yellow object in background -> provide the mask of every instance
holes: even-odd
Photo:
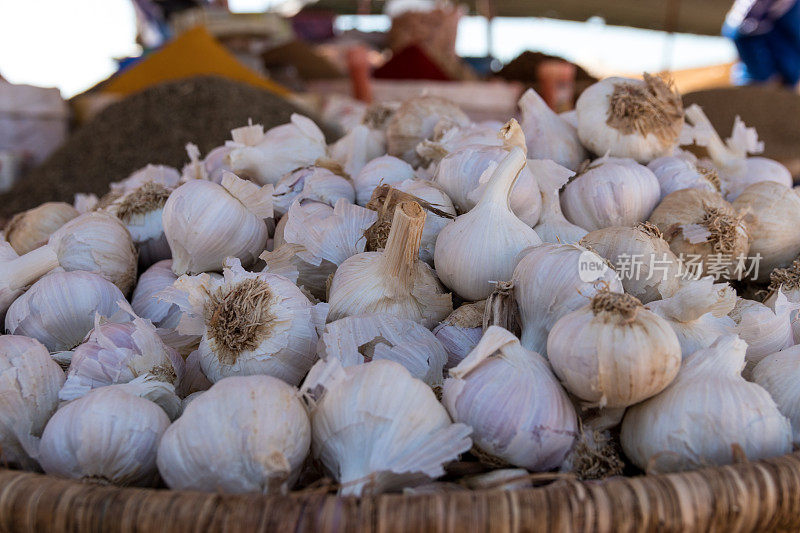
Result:
[[[159,50],[152,53],[110,79],[101,90],[105,92],[126,95],[140,91],[161,82],[205,75],[215,75],[242,82],[271,91],[277,95],[286,96],[292,93],[288,89],[265,78],[241,63],[230,53],[203,27],[196,27],[180,35]]]

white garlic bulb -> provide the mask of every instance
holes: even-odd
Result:
[[[47,474],[59,477],[91,482],[122,485],[152,486],[157,479],[156,454],[161,437],[170,424],[168,417],[160,407],[128,390],[126,384],[99,388],[57,410],[45,427],[40,444],[40,463]]]
[[[58,405],[58,392],[64,381],[64,373],[52,359],[44,346],[32,338],[14,335],[2,335],[0,339],[0,428],[0,459],[3,463],[26,469],[36,469],[40,436],[48,420],[56,410]]]
[[[167,429],[158,448],[157,468],[170,489],[233,493],[285,493],[297,478],[310,446],[311,430],[309,420],[297,389],[274,377],[258,375],[243,377],[232,377],[221,380],[189,404],[181,418]]]
[[[678,290],[681,273],[681,265],[678,258],[673,253],[657,227],[648,223],[641,223],[633,227],[610,227],[590,232],[581,239],[580,244],[611,262],[620,277],[625,292],[635,297],[645,304],[655,300],[671,296]]]
[[[130,234],[126,228],[116,217],[100,212],[91,212],[79,216],[64,225],[52,234],[46,246],[52,248],[58,257],[59,265],[67,271],[81,270],[98,274],[118,286],[123,293],[127,294],[136,282],[137,256]]]
[[[676,334],[665,320],[643,307],[640,301],[631,295],[613,293],[604,289],[593,297],[590,304],[560,318],[550,331],[547,343],[547,354],[554,371],[568,391],[582,400],[601,407],[620,408],[635,404],[664,390],[677,375],[681,362],[681,348]]]
[[[72,205],[62,202],[46,202],[35,208],[19,213],[13,217],[4,228],[5,238],[19,255],[23,255],[45,244],[53,232],[80,214]]]
[[[763,303],[774,310],[778,296],[782,293],[790,303],[800,304],[800,260],[795,260],[790,267],[775,269],[770,275],[770,284],[768,288],[768,294]],[[799,312],[793,312],[791,315],[791,320],[795,343],[800,343],[800,320],[798,320]]]
[[[722,192],[726,199],[732,202],[749,186],[759,182],[768,181],[791,187],[793,183],[792,176],[788,169],[777,161],[762,157],[748,157],[749,153],[762,153],[765,145],[758,140],[758,135],[754,128],[748,128],[740,118],[736,116],[731,137],[723,142],[700,107],[695,104],[686,108],[686,118],[693,124],[688,129],[691,137],[689,141],[706,148],[713,163],[719,174]]]
[[[290,122],[273,128],[264,133],[262,125],[252,125],[235,129],[231,132],[233,141],[226,143],[231,149],[227,156],[226,163],[234,174],[254,181],[260,184],[274,184],[284,175],[292,170],[314,164],[318,159],[326,156],[327,147],[323,133],[311,119],[299,114],[292,114]]]
[[[117,287],[98,275],[82,271],[63,272],[55,271],[45,276],[35,283],[9,307],[5,321],[5,331],[15,335],[22,335],[37,339],[52,352],[70,350],[79,345],[93,327],[96,313],[106,316],[113,316],[118,310],[117,301],[124,300],[124,296]]]
[[[164,299],[178,305],[183,313],[177,331],[184,335],[203,335],[197,351],[203,373],[214,383],[227,376],[262,374],[271,375],[292,384],[298,384],[314,363],[318,332],[325,322],[328,306],[324,303],[313,305],[295,284],[281,276],[268,273],[252,273],[244,270],[238,260],[229,259],[221,279],[215,279],[207,274],[180,277],[171,290],[161,292]]]
[[[261,187],[243,180],[230,173],[225,173],[221,186],[211,182],[198,180],[190,181],[173,191],[163,208],[163,221],[164,231],[172,252],[173,270],[177,275],[221,270],[225,259],[229,257],[237,257],[246,265],[252,264],[264,249],[269,235],[265,219],[273,217],[272,200],[272,185]]]
[[[791,321],[794,314],[800,308],[800,304],[792,303],[779,291],[773,303],[774,309],[759,302],[742,298],[738,299],[734,308],[729,314],[736,324],[739,337],[747,342],[746,359],[747,365],[742,373],[748,379],[753,368],[763,357],[794,345],[794,336]]]
[[[367,162],[386,154],[385,138],[383,132],[371,129],[365,125],[357,125],[336,142],[328,146],[328,156],[340,164],[347,175],[352,176],[359,174]]]
[[[436,270],[445,285],[463,298],[472,301],[487,298],[493,289],[492,282],[509,280],[515,266],[517,254],[526,247],[541,244],[541,240],[533,229],[514,215],[509,206],[509,197],[512,188],[526,162],[525,155],[522,149],[514,147],[494,170],[478,204],[470,211],[461,215],[441,230],[437,239],[434,259]]]
[[[614,226],[631,226],[646,220],[658,203],[660,196],[660,186],[656,177],[648,168],[637,163],[633,160],[604,157],[593,162],[566,185],[560,196],[561,204],[566,218],[571,222],[589,231]]]
[[[443,369],[447,359],[447,354],[441,344],[431,331],[413,321],[386,314],[377,313],[350,316],[329,323],[321,335],[318,347],[318,356],[323,360],[333,357],[338,359],[344,368],[376,360],[389,360],[402,364],[414,378],[423,381],[432,387],[441,387],[443,380]]]
[[[645,307],[667,321],[677,335],[684,358],[701,349],[708,348],[719,336],[736,334],[736,323],[727,315],[736,305],[737,298],[736,293],[727,283],[715,283],[712,275],[698,280],[682,280],[677,291],[670,297],[648,303]]]
[[[96,314],[94,329],[89,333],[87,340],[72,351],[71,362],[65,383],[59,394],[60,400],[69,401],[81,397],[96,388],[129,382],[142,375],[148,374],[156,380],[168,383],[174,387],[182,380],[184,372],[184,360],[176,351],[163,343],[152,323],[137,316],[126,302],[120,301],[118,305],[130,321],[122,323],[106,322],[106,318]]]
[[[416,150],[423,160],[430,161],[434,164],[450,153],[472,145],[502,146],[502,141],[497,134],[503,127],[503,123],[491,121],[480,123],[474,123],[462,127],[447,123],[440,123],[434,132],[433,139],[425,140],[417,146]]]
[[[371,160],[363,167],[359,173],[353,176],[353,180],[356,193],[356,203],[362,206],[366,205],[372,197],[374,189],[380,185],[395,185],[414,178],[415,176],[413,167],[406,162],[393,156],[386,155]]]
[[[443,346],[448,356],[445,368],[449,369],[459,364],[477,345],[483,335],[483,327],[484,311],[486,304],[485,299],[477,302],[463,304],[452,313],[433,329],[433,333]]]
[[[534,229],[543,241],[549,243],[576,243],[586,234],[586,230],[568,221],[563,215],[559,195],[559,191],[575,173],[568,169],[548,160],[536,160],[528,159],[527,167],[537,180],[542,199],[542,205],[540,218]]]
[[[372,361],[366,364],[343,368],[336,358],[326,361],[321,361],[313,367],[301,389],[316,397],[311,409],[312,443],[313,455],[339,484],[339,494],[343,496],[374,494],[424,483],[444,474],[443,466],[471,448],[470,427],[453,422],[428,385],[412,377],[401,364],[385,360]]]
[[[673,155],[655,158],[647,166],[654,174],[660,183],[661,195],[661,200],[669,194],[678,190],[694,188],[707,190],[713,192],[719,192],[721,187],[719,175],[716,170],[697,165],[694,161],[689,160],[685,157]]]
[[[749,254],[751,258],[760,255],[757,265],[757,278],[762,281],[768,280],[770,274],[774,268],[789,266],[800,253],[800,234],[797,229],[800,225],[800,196],[790,187],[770,181],[762,181],[748,187],[733,201],[733,206],[744,218],[750,238]]]
[[[623,292],[622,283],[614,270],[598,255],[579,246],[566,244],[544,244],[521,251],[513,273],[514,297],[518,305],[522,328],[521,340],[523,347],[546,356],[548,332],[561,317],[586,305],[595,294],[601,285],[607,285],[612,292]]]
[[[111,183],[109,186],[112,197],[116,195],[121,195],[135,190],[143,186],[148,183],[154,183],[170,189],[177,187],[180,181],[180,174],[175,168],[164,165],[155,165],[149,164],[144,167],[134,172],[125,179],[118,182]]]
[[[588,156],[578,137],[577,129],[551,110],[545,101],[532,89],[528,89],[522,96],[518,103],[522,115],[521,126],[525,135],[529,158],[553,161],[559,165],[575,171]]]
[[[549,470],[559,465],[571,448],[578,430],[574,408],[544,359],[539,354],[524,349],[514,335],[503,328],[491,325],[473,351],[455,368],[450,369],[450,377],[445,382],[442,401],[454,420],[472,427],[472,438],[479,454],[487,454],[498,461],[535,471]]]
[[[765,389],[776,403],[781,413],[788,418],[791,424],[794,444],[800,444],[800,390],[797,389],[800,382],[800,346],[794,346],[765,357],[756,365],[752,372],[751,380]]]
[[[297,169],[285,175],[276,183],[273,193],[273,201],[274,213],[277,218],[285,215],[294,201],[308,199],[334,206],[339,199],[343,198],[350,203],[355,203],[355,191],[350,181],[327,168],[316,166],[310,166]]]
[[[649,220],[659,228],[674,254],[686,264],[686,273],[697,277],[711,275],[723,280],[744,278],[748,270],[745,264],[750,246],[747,226],[739,213],[717,193],[700,189],[683,189],[672,193],[665,197],[652,213]]]
[[[739,374],[744,364],[746,343],[734,335],[719,338],[711,347],[698,351],[686,358],[677,377],[666,390],[652,398],[628,409],[622,424],[621,441],[624,452],[635,464],[646,471],[671,472],[733,463],[740,454],[752,461],[791,452],[792,433],[789,422],[780,412],[767,391],[755,384],[746,382]]]
[[[684,122],[683,105],[679,94],[660,78],[644,73],[644,80],[610,77],[597,82],[582,92],[576,103],[579,137],[584,146],[598,155],[608,154],[616,157],[631,158],[645,164],[658,157],[669,155],[677,147]]]
[[[364,313],[385,313],[415,321],[431,328],[452,311],[452,302],[450,293],[445,293],[433,269],[419,260],[420,241],[425,221],[425,211],[415,202],[403,202],[397,205],[385,249],[381,252],[364,252],[348,258],[335,271],[328,293],[330,308],[328,319],[332,321],[349,316]]]
[[[466,114],[455,104],[443,98],[431,96],[421,96],[407,99],[388,121],[385,129],[386,133],[387,154],[401,158],[413,166],[418,166],[422,161],[416,150],[417,146],[424,141],[433,137],[437,130],[441,132],[442,125],[463,127],[469,125],[470,121]]]

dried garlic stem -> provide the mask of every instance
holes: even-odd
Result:
[[[382,257],[388,276],[398,282],[401,286],[411,288],[419,252],[422,233],[425,221],[425,211],[415,202],[402,202],[396,208],[391,228]]]
[[[22,256],[0,265],[0,273],[2,273],[2,278],[7,283],[10,290],[18,290],[30,284],[59,265],[59,260],[53,248],[46,245],[33,250]]]

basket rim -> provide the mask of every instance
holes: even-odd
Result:
[[[679,473],[620,477],[599,481],[558,480],[545,486],[513,490],[491,489],[410,495],[391,493],[355,498],[326,494],[297,492],[284,495],[228,494],[92,485],[41,474],[0,468],[0,529],[68,531],[99,528],[104,531],[198,531],[243,531],[290,528],[295,531],[336,531],[358,529],[447,531],[500,529],[505,530],[647,530],[678,531],[718,529],[748,531],[775,529],[800,528],[800,450],[780,457]]]

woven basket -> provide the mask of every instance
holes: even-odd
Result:
[[[0,469],[0,531],[103,531],[239,532],[262,531],[297,532],[357,531],[372,532],[411,531],[602,531],[755,531],[800,529],[800,452],[768,460],[700,470],[689,473],[613,479],[595,483],[561,480],[540,488],[512,491],[484,491],[408,496],[390,494],[359,499],[319,494],[295,494],[287,496],[226,495],[88,485],[34,474]]]

